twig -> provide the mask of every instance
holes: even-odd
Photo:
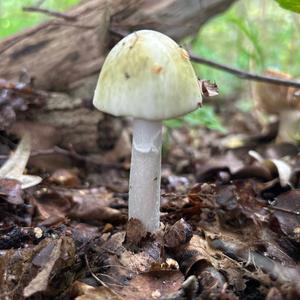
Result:
[[[119,294],[118,294],[113,290],[103,281],[93,272],[89,264],[86,253],[84,256],[86,265],[88,269],[88,270],[94,279],[103,286],[109,289],[110,289],[111,292],[116,295],[119,296]],[[123,287],[124,286],[119,284],[113,283],[108,284],[110,285],[114,285],[119,287]],[[106,276],[110,278],[111,279],[116,280],[113,277],[105,274],[101,274],[102,276]]]
[[[190,55],[190,59],[195,62],[198,63],[206,65],[232,74],[242,79],[246,79],[256,81],[262,82],[266,82],[278,85],[288,86],[300,88],[300,81],[290,80],[285,80],[274,77],[255,74],[250,72],[245,71],[223,64],[217,63],[202,57],[197,56],[193,53],[189,53]]]
[[[77,17],[75,16],[71,16],[66,14],[51,10],[38,7],[36,7],[27,6],[22,8],[22,10],[25,12],[35,12],[40,13],[54,17],[61,18],[67,21],[71,21],[72,22],[77,21]]]
[[[113,277],[107,274],[101,273],[97,273],[100,275],[104,277],[106,277],[112,280],[113,281],[118,282],[117,279],[116,279]],[[124,287],[124,285],[117,283],[109,283],[109,285],[112,285],[120,287]]]
[[[73,27],[86,30],[91,30],[96,28],[98,26],[93,26],[83,25],[70,23],[62,22],[53,22],[52,25],[55,26],[66,26]]]
[[[300,215],[300,211],[294,211],[289,209],[273,206],[269,206],[271,207],[267,207],[271,210],[275,210],[287,213],[292,214],[299,216]]]
[[[109,288],[109,286],[95,275],[96,274],[92,271],[87,258],[87,257],[86,253],[84,256],[86,265],[88,269],[88,270],[94,279],[103,286],[107,288]]]

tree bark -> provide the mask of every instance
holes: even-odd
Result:
[[[101,66],[108,51],[119,38],[110,33],[110,29],[127,32],[145,28],[161,31],[178,41],[185,36],[195,34],[201,25],[212,17],[228,8],[236,0],[88,0],[66,13],[73,18],[53,19],[34,28],[0,42],[0,77],[10,80],[17,80],[22,70],[26,69],[30,77],[34,79],[34,86],[38,89],[63,92],[70,94],[52,93],[45,102],[43,107],[18,116],[18,121],[12,129],[16,134],[28,129],[32,132],[35,143],[33,150],[41,150],[50,148],[57,145],[67,148],[71,145],[74,150],[80,153],[87,153],[100,161],[113,161],[125,155],[129,149],[123,145],[128,142],[128,137],[122,130],[122,123],[120,119],[112,121],[112,118],[92,109],[91,98]],[[44,165],[44,156],[40,163],[47,169],[56,169],[56,157],[50,164]],[[118,148],[118,143],[124,146]]]

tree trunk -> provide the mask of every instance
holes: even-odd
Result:
[[[108,159],[102,152],[112,148],[121,139],[129,140],[122,135],[122,125],[120,120],[112,122],[110,118],[95,110],[91,109],[91,99],[101,65],[108,51],[119,38],[111,33],[110,28],[116,31],[129,32],[144,28],[158,30],[172,37],[177,41],[188,35],[195,34],[203,23],[213,16],[227,9],[235,0],[92,0],[84,2],[66,14],[74,18],[57,18],[0,42],[0,77],[10,80],[18,80],[21,71],[25,69],[34,81],[34,86],[39,89],[51,91],[58,91],[68,93],[72,97],[59,93],[51,95],[43,107],[35,111],[31,110],[26,114],[18,115],[18,121],[12,130],[18,133],[27,129],[35,135],[34,140],[39,141],[36,150],[48,148],[56,144],[66,147],[72,145],[73,149],[81,153],[87,153],[94,155],[101,153],[101,157],[112,161],[123,155],[118,152],[108,151],[114,155]],[[106,130],[98,130],[104,126],[111,126]],[[105,132],[109,136],[102,136]],[[111,145],[107,146],[107,140]]]

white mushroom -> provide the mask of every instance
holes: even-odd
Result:
[[[148,231],[153,232],[159,228],[161,161],[162,129],[162,120],[178,117],[196,109],[201,105],[202,97],[197,78],[190,62],[187,52],[171,39],[161,33],[149,30],[142,30],[133,33],[124,38],[110,51],[103,65],[95,92],[93,103],[100,110],[116,116],[127,116],[133,118],[133,133],[132,154],[129,189],[129,218],[135,218],[140,220]]]

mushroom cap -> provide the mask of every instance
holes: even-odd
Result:
[[[256,109],[265,113],[269,114],[278,115],[285,110],[300,109],[300,98],[295,95],[297,89],[293,87],[289,87],[280,85],[276,85],[264,82],[253,82],[252,87],[255,105]],[[267,69],[264,73],[265,75],[280,79],[291,80],[292,78],[291,74],[281,72],[281,71],[273,69]]]
[[[183,115],[196,109],[201,106],[202,98],[198,80],[189,59],[188,53],[170,38],[163,34],[152,30],[141,30],[128,35],[115,45],[106,58],[102,68],[94,95],[93,103],[95,107],[104,112],[117,116],[128,116],[148,120],[162,120],[172,118]]]

